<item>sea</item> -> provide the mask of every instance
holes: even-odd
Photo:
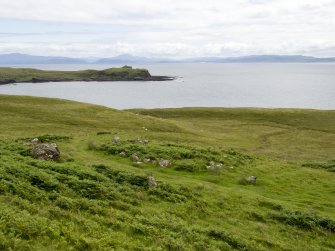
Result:
[[[143,108],[168,108],[191,107],[248,107],[271,108],[301,108],[335,110],[335,63],[231,63],[216,64],[204,63],[196,64],[166,64],[144,65],[133,65],[134,68],[147,68],[152,75],[160,75],[177,77],[172,81],[151,82],[139,81],[133,82],[129,81],[115,82],[60,82],[38,83],[19,83],[7,85],[0,85],[0,94],[21,95],[58,98],[95,104],[118,109]],[[119,67],[123,65],[103,65],[15,65],[11,67],[23,67],[50,70],[66,70],[103,69],[111,67]]]

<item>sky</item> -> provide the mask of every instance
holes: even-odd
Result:
[[[335,0],[118,0],[0,0],[0,53],[23,53],[35,55],[67,56],[74,57],[110,57],[122,54],[130,54],[138,56],[171,58],[206,57],[218,56],[223,57],[268,54],[291,55],[300,54],[321,57],[328,57],[335,56]]]

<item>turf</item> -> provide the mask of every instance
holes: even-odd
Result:
[[[7,250],[267,250],[335,250],[335,174],[332,169],[335,157],[335,111],[283,109],[247,109],[197,108],[141,110],[120,111],[98,106],[62,100],[0,95],[0,249]],[[30,140],[37,137],[43,142],[56,142],[62,153],[60,162],[36,160],[30,156]],[[147,182],[148,175],[154,177],[159,186],[151,188]],[[160,159],[167,159],[172,164],[162,169],[158,163]],[[243,182],[251,175],[257,176],[257,184]],[[148,145],[137,142],[136,137],[148,140]],[[121,137],[121,142],[113,143],[112,138]],[[134,154],[139,158],[134,163]],[[153,161],[144,162],[145,158]]]

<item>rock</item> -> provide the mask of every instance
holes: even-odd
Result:
[[[251,183],[254,184],[256,184],[257,177],[255,176],[251,176],[246,179],[246,180]]]
[[[143,159],[143,162],[146,163],[150,163],[151,161],[151,159],[150,158],[147,158]]]
[[[119,137],[113,137],[112,141],[113,143],[117,143],[121,142],[121,138]]]
[[[223,164],[221,163],[215,163],[214,161],[210,161],[207,167],[207,169],[213,170],[217,169],[221,169],[223,166]]]
[[[127,156],[126,152],[122,151],[119,155],[122,157],[126,157]]]
[[[35,144],[39,143],[39,139],[37,138],[35,138],[31,140],[32,145],[33,144]]]
[[[154,177],[149,176],[148,178],[147,176],[147,179],[149,187],[156,187],[158,185],[154,178]]]
[[[147,145],[149,141],[147,140],[140,140],[138,143],[140,144]]]
[[[131,157],[131,159],[135,162],[139,162],[142,160],[135,154],[134,153]]]
[[[163,159],[159,161],[159,166],[163,168],[168,166],[172,163],[168,160],[163,160]]]
[[[40,144],[34,147],[31,151],[31,155],[36,158],[38,159],[45,160],[59,160],[60,156],[60,152],[57,145],[54,143],[46,143],[44,144]]]
[[[150,142],[147,140],[142,140],[142,139],[138,137],[137,136],[134,140],[135,143],[144,144],[142,145],[146,145]]]

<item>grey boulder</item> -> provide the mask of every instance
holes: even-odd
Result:
[[[35,158],[42,160],[53,160],[55,161],[60,159],[60,152],[58,148],[57,144],[53,143],[46,143],[42,144],[39,144],[34,147],[31,151],[31,155]]]

